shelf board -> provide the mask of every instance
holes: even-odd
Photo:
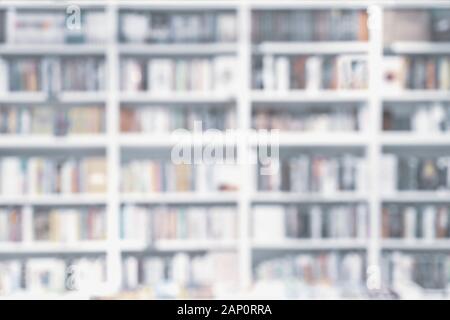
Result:
[[[405,89],[405,90],[386,92],[382,95],[382,99],[386,102],[416,102],[437,101],[450,101],[450,91],[436,90],[417,90]]]
[[[396,42],[389,45],[385,48],[385,53],[402,54],[441,54],[450,53],[450,43],[446,42],[439,43],[437,42]]]
[[[191,55],[208,55],[229,54],[233,54],[237,53],[237,43],[179,43],[177,44],[119,44],[119,51],[121,55],[143,55],[147,56],[156,55],[184,55],[182,56]]]
[[[137,241],[123,241],[120,246],[123,252],[142,252],[146,251],[165,252],[188,252],[211,251],[222,251],[237,250],[237,240],[207,240],[209,239],[201,240],[178,239],[176,240],[158,240],[151,244],[147,244]]]
[[[256,133],[256,135],[250,138],[252,139],[251,144],[254,146],[265,143],[265,138],[270,137],[268,141],[272,144],[279,143],[279,147],[350,147],[363,148],[367,145],[369,140],[367,134],[356,132],[351,133],[337,132],[284,132],[280,131],[278,134],[274,133],[270,135]]]
[[[124,148],[169,148],[176,145],[199,146],[214,145],[225,146],[229,146],[233,147],[237,145],[237,137],[231,136],[226,137],[225,132],[218,133],[212,132],[206,132],[202,134],[197,133],[175,134],[161,134],[157,133],[153,134],[149,133],[135,134],[136,133],[128,134],[121,134],[119,141],[120,146]]]
[[[213,92],[209,93],[201,92],[169,92],[165,94],[153,94],[150,92],[141,91],[143,92],[123,92],[120,96],[120,101],[123,103],[133,104],[134,103],[138,104],[141,103],[187,103],[210,104],[227,104],[235,102],[236,100],[235,96],[228,94],[222,94]]]
[[[0,205],[49,205],[53,206],[74,205],[105,205],[107,201],[106,195],[97,194],[84,194],[64,195],[22,195],[18,196],[0,195]]]
[[[427,134],[411,132],[405,133],[388,133],[384,132],[381,137],[381,141],[384,146],[394,147],[397,146],[415,146],[417,147],[424,146],[428,147],[433,146],[450,146],[450,133],[445,134],[445,133]]]
[[[450,191],[396,191],[395,193],[391,193],[388,195],[382,195],[381,198],[383,202],[390,203],[441,203],[450,202]]]
[[[48,98],[46,93],[40,92],[2,92],[4,93],[0,93],[0,103],[30,103],[34,104],[39,103],[46,103]]]
[[[307,194],[288,192],[257,192],[252,198],[252,202],[255,204],[272,204],[309,203],[352,203],[363,202],[367,201],[367,196],[353,192],[340,192],[328,195],[324,194]]]
[[[15,135],[0,135],[0,149],[72,149],[76,150],[97,149],[105,148],[107,144],[107,140],[105,136],[100,134],[98,135],[92,135],[69,136],[59,136]]]
[[[37,241],[27,244],[18,242],[16,243],[0,243],[0,253],[3,254],[19,255],[34,254],[47,255],[51,254],[92,253],[104,253],[107,249],[106,241],[80,241],[72,243],[58,243],[42,241]]]
[[[13,56],[22,55],[30,56],[39,55],[68,55],[72,56],[77,55],[77,56],[84,55],[105,55],[107,51],[107,46],[99,44],[71,44],[67,43],[59,44],[41,44],[38,43],[34,44],[14,44],[0,45],[0,55],[15,55]]]
[[[368,102],[369,92],[365,90],[323,90],[313,91],[299,90],[279,91],[275,91],[253,90],[250,97],[253,103],[331,103],[354,102]]]
[[[384,250],[395,250],[418,251],[450,251],[450,240],[446,239],[436,239],[432,240],[418,239],[384,239],[381,241],[381,245]]]
[[[366,42],[345,41],[325,42],[266,42],[253,46],[253,54],[284,54],[288,55],[299,54],[332,54],[355,53],[368,53],[369,44]]]
[[[57,104],[100,103],[105,104],[107,99],[107,94],[104,92],[88,92],[82,91],[80,92],[61,92],[57,94],[54,98],[50,99],[47,93],[43,92],[14,92],[0,93],[0,103],[6,103],[13,104],[17,103],[32,104]]]
[[[367,249],[367,244],[366,240],[356,239],[285,239],[280,240],[273,240],[269,241],[253,240],[252,243],[252,248],[257,250],[274,251],[278,251],[282,250],[289,251],[304,251],[337,250],[363,250]]]
[[[238,200],[238,194],[235,192],[216,192],[206,193],[184,192],[163,192],[165,193],[143,194],[122,194],[121,201],[124,204],[200,204],[204,205],[215,204],[236,204]]]

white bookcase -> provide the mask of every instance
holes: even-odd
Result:
[[[382,22],[384,8],[450,8],[450,3],[443,1],[309,1],[157,1],[106,1],[78,1],[82,8],[94,8],[107,11],[105,30],[109,35],[107,43],[100,45],[81,44],[35,45],[16,45],[10,41],[13,37],[15,13],[18,9],[46,10],[66,5],[55,1],[1,1],[0,8],[6,15],[6,42],[0,45],[0,55],[69,55],[82,56],[99,55],[105,58],[108,72],[106,92],[60,94],[60,104],[81,103],[98,103],[106,105],[106,135],[81,138],[71,137],[28,137],[0,135],[0,156],[18,152],[49,154],[63,152],[76,153],[82,155],[93,152],[106,154],[108,170],[108,192],[104,195],[43,196],[39,197],[0,197],[0,205],[15,205],[24,207],[23,241],[15,244],[1,243],[0,256],[32,257],[38,255],[102,254],[106,256],[108,292],[113,293],[120,290],[122,278],[122,253],[147,251],[145,244],[122,242],[119,237],[119,215],[122,204],[231,204],[237,207],[240,234],[236,241],[220,243],[209,241],[184,242],[180,241],[162,242],[153,249],[165,252],[177,252],[233,250],[239,253],[239,274],[242,293],[246,293],[253,281],[254,272],[253,255],[257,250],[264,250],[267,255],[277,255],[283,252],[338,251],[363,251],[367,256],[367,265],[379,267],[383,250],[429,250],[450,251],[449,240],[436,241],[432,243],[405,243],[401,240],[381,240],[381,209],[384,202],[409,203],[433,203],[450,202],[449,192],[400,192],[383,197],[379,191],[380,159],[384,148],[450,148],[449,135],[417,136],[410,134],[384,133],[381,129],[382,106],[384,102],[450,101],[450,93],[437,91],[415,91],[392,95],[381,91],[381,65],[384,52]],[[370,120],[363,132],[340,134],[283,133],[280,137],[280,148],[318,150],[329,148],[351,150],[366,155],[370,170],[369,191],[363,194],[348,192],[333,195],[297,194],[277,192],[256,192],[252,183],[252,172],[256,170],[251,164],[241,163],[241,189],[236,193],[138,195],[121,193],[119,187],[121,158],[129,151],[137,150],[151,154],[161,149],[169,149],[174,143],[170,136],[160,135],[121,134],[119,128],[120,106],[125,103],[149,103],[153,102],[178,103],[234,103],[237,111],[237,126],[244,132],[250,133],[252,108],[259,103],[312,103],[317,102],[329,104],[352,102],[363,104],[368,108]],[[154,55],[204,55],[213,56],[224,53],[236,55],[238,59],[238,91],[231,96],[199,93],[173,94],[169,96],[157,96],[146,93],[129,94],[120,92],[119,77],[120,59],[125,55],[148,57]],[[365,240],[290,240],[266,243],[251,240],[251,209],[254,204],[294,204],[298,203],[367,203],[369,210],[370,237]],[[251,66],[253,54],[364,54],[369,58],[369,90],[359,91],[342,90],[310,92],[304,91],[274,92],[258,91],[251,88]],[[236,43],[134,45],[120,43],[118,39],[118,13],[125,8],[150,10],[154,8],[180,11],[193,9],[204,10],[219,9],[234,10],[238,18],[238,39]],[[251,11],[258,9],[330,9],[335,8],[362,9],[369,11],[369,42],[296,42],[251,44]],[[99,242],[91,241],[69,246],[33,242],[31,235],[33,210],[36,205],[54,206],[69,205],[105,205],[107,209],[107,240]],[[388,48],[392,53],[435,53],[450,54],[450,43],[397,43]],[[0,104],[37,104],[47,102],[45,94],[6,93],[0,96]],[[238,158],[247,159],[254,151],[254,145],[241,138],[236,146]],[[376,277],[371,279],[373,287],[379,285]],[[370,276],[377,276],[378,269],[372,269]]]

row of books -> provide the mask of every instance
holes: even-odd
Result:
[[[258,176],[258,190],[263,191],[285,191],[306,193],[309,192],[327,193],[331,194],[341,191],[354,191],[361,192],[367,190],[367,164],[364,158],[351,154],[346,154],[333,156],[301,154],[297,156],[292,156],[286,159],[282,159],[279,163],[274,166],[280,169],[274,174]]]
[[[211,207],[203,206],[166,206],[146,207],[142,206],[126,205],[122,209],[121,234],[121,238],[128,240],[137,240],[149,243],[160,240],[181,239],[188,240],[197,239],[231,239],[236,238],[236,208],[228,206],[215,206]]]
[[[85,240],[104,240],[106,235],[106,216],[104,208],[89,207],[91,208],[73,209],[56,208],[48,210],[39,210],[34,213],[33,219],[34,239],[38,241],[48,241],[62,243],[74,243]]]
[[[381,166],[383,174],[380,181],[381,190],[386,194],[390,194],[398,190],[450,190],[450,156],[438,156],[434,157],[431,155],[427,156],[403,155],[399,155],[391,153],[387,153],[382,155]]]
[[[449,207],[444,205],[429,205],[423,206],[399,205],[391,204],[383,208],[382,219],[382,235],[386,238],[422,239],[429,240],[446,238],[450,238],[450,216]]]
[[[64,91],[101,91],[105,89],[105,62],[103,58],[97,57],[62,57],[58,58],[52,57],[19,57],[14,57],[5,59],[0,58],[0,92],[17,91],[28,91],[32,92],[41,91],[51,94],[55,94]]]
[[[22,214],[20,208],[11,208],[5,207],[7,208],[0,208],[0,242],[12,242],[21,241],[22,237]]]
[[[0,134],[10,134],[27,135],[31,134],[38,135],[56,135],[99,134],[105,132],[105,119],[104,108],[99,106],[70,106],[65,107],[46,105],[29,107],[21,106],[0,106]]]
[[[237,74],[237,59],[233,56],[222,55],[211,58],[155,58],[148,60],[133,58],[124,58],[121,62],[121,88],[125,91],[149,91],[156,94],[166,94],[176,91],[213,91],[221,93],[231,93],[235,92],[237,83],[236,72]]]
[[[362,10],[333,9],[331,10],[257,10],[252,13],[252,40],[257,43],[268,41],[368,41],[367,12]]]
[[[9,156],[0,159],[0,193],[3,195],[45,194],[100,193],[105,193],[107,188],[106,165],[105,158],[99,157],[86,157],[82,159],[72,158],[52,158],[34,157],[26,158]]]
[[[306,90],[310,91],[319,90],[354,89],[366,89],[368,85],[368,64],[367,57],[363,55],[316,56],[276,56],[268,54],[261,56],[256,56],[253,62],[253,89],[259,89],[281,91],[296,89]]]
[[[410,291],[414,291],[426,289],[435,290],[448,290],[450,273],[450,256],[446,253],[408,253],[392,252],[384,255],[382,260],[384,273],[386,280],[394,290],[403,289],[403,293],[407,289],[414,289]]]
[[[67,292],[74,292],[93,293],[106,283],[106,267],[104,258],[94,258],[78,258],[65,260],[56,258],[37,258],[10,260],[4,260],[0,261],[0,296],[7,296],[13,294],[19,294],[25,292],[33,295],[37,294],[54,293],[59,294]]]
[[[210,11],[206,12],[194,11],[172,11],[174,12],[160,10],[150,11],[136,11],[124,10],[120,12],[120,35],[121,41],[127,42],[148,43],[193,43],[216,42],[231,42],[236,41],[237,34],[236,30],[237,28],[236,13],[232,11]]]
[[[105,42],[107,35],[103,27],[105,22],[106,16],[105,11],[95,10],[85,10],[83,9],[79,20],[75,19],[68,19],[66,14],[63,10],[59,11],[38,11],[18,10],[15,16],[15,22],[10,31],[14,35],[12,42],[19,44],[66,43],[98,43]]]
[[[383,113],[383,130],[391,131],[411,131],[419,133],[434,133],[450,131],[450,104],[440,102],[436,103],[420,104],[404,106],[403,105],[385,106]]]
[[[227,106],[216,107],[210,106],[191,106],[193,107],[185,106],[181,107],[171,106],[151,106],[147,107],[125,107],[121,108],[121,132],[165,133],[178,129],[185,129],[189,131],[215,129],[222,130],[231,129],[236,127],[236,113],[235,108]],[[196,123],[201,124],[201,128],[196,127]]]
[[[434,41],[435,42],[446,42],[450,41],[450,10],[444,8],[426,9],[413,9],[393,9],[385,10],[383,18],[384,24],[384,34],[383,36],[385,44],[388,44],[399,41],[424,42]]]
[[[123,286],[128,289],[134,289],[140,286],[144,286],[152,288],[155,292],[155,297],[162,299],[167,298],[171,299],[176,298],[211,298],[229,294],[235,290],[237,285],[238,265],[238,258],[236,253],[231,253],[208,253],[201,255],[194,255],[190,256],[184,253],[177,253],[172,256],[158,256],[146,257],[128,256],[123,259],[123,277],[124,281]]]
[[[239,176],[239,167],[231,164],[216,164],[212,165],[202,164],[195,165],[185,164],[175,164],[169,161],[154,159],[136,159],[123,164],[121,171],[121,191],[129,193],[144,193],[167,192],[187,192],[191,191],[199,192],[228,191],[234,191],[238,190]]]
[[[441,90],[450,90],[450,57],[446,56],[428,56],[418,55],[416,56],[385,56],[382,63],[383,81],[383,90],[394,92],[406,89]]]
[[[315,254],[309,253],[283,256],[269,259],[261,262],[256,267],[255,273],[258,280],[266,280],[288,282],[292,285],[299,282],[303,284],[311,286],[318,285],[339,286],[343,287],[348,286],[364,286],[363,281],[365,273],[365,263],[363,254],[352,252],[340,254],[336,252],[320,253]],[[296,294],[301,295],[300,291]]]
[[[302,206],[261,205],[253,207],[253,235],[256,240],[264,240],[271,241],[296,238],[309,239],[367,238],[368,220],[367,206],[362,205]]]
[[[253,128],[258,129],[272,129],[286,131],[328,132],[333,131],[344,131],[348,132],[361,130],[363,128],[364,120],[366,117],[366,108],[358,108],[358,106],[341,106],[334,108],[327,106],[315,106],[310,108],[306,107],[299,110],[275,108],[256,109],[253,113]]]

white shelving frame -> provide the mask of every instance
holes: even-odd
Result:
[[[238,253],[241,290],[245,292],[253,282],[252,255],[254,249],[271,250],[275,252],[286,250],[362,250],[366,252],[369,266],[379,267],[382,249],[413,250],[450,250],[450,242],[446,240],[434,243],[382,241],[380,237],[381,209],[383,202],[450,202],[450,194],[434,192],[400,192],[387,196],[380,195],[378,181],[381,173],[379,163],[383,146],[450,146],[450,139],[447,134],[418,138],[411,135],[386,134],[381,131],[381,110],[384,101],[408,102],[413,101],[450,101],[450,92],[408,91],[393,95],[382,93],[380,65],[384,52],[382,34],[382,13],[385,8],[450,8],[450,3],[443,1],[421,1],[413,0],[397,2],[380,0],[364,1],[321,0],[275,1],[271,0],[223,1],[78,1],[82,8],[102,8],[107,12],[108,42],[101,45],[82,44],[34,45],[16,45],[12,43],[16,8],[50,9],[67,5],[53,1],[0,1],[0,10],[5,10],[7,18],[7,42],[0,45],[0,56],[5,54],[104,55],[109,72],[106,92],[61,94],[60,101],[66,103],[96,102],[105,104],[107,124],[105,135],[85,138],[71,137],[28,137],[0,136],[0,150],[69,150],[75,148],[79,150],[104,150],[106,154],[109,185],[106,195],[98,195],[0,197],[0,205],[22,205],[24,214],[23,232],[24,238],[20,244],[0,244],[0,255],[79,253],[106,253],[108,283],[110,292],[117,292],[122,285],[121,255],[127,252],[140,252],[147,249],[144,244],[124,242],[119,239],[119,215],[121,205],[130,203],[141,204],[163,203],[168,204],[235,204],[238,212],[239,237],[235,242],[219,243],[201,241],[160,243],[153,249],[171,252],[185,251],[234,250]],[[171,146],[169,136],[151,137],[121,135],[118,128],[120,106],[124,103],[177,102],[220,103],[233,101],[237,107],[238,128],[248,135],[251,131],[251,112],[254,103],[262,102],[299,103],[319,102],[328,103],[359,102],[367,104],[371,121],[366,135],[355,133],[342,135],[342,139],[337,139],[336,135],[287,133],[281,135],[280,143],[283,148],[297,147],[320,148],[332,146],[363,149],[370,165],[370,190],[365,194],[346,193],[331,195],[311,195],[255,192],[252,180],[256,168],[241,160],[242,184],[239,192],[227,194],[189,194],[133,195],[122,194],[119,187],[120,161],[123,148],[158,148]],[[209,94],[174,94],[169,97],[152,95],[148,93],[130,94],[119,92],[119,60],[123,54],[146,56],[157,54],[174,55],[181,51],[187,54],[202,54],[213,55],[230,52],[238,57],[239,77],[239,90],[234,97]],[[368,55],[370,72],[369,90],[364,91],[327,91],[314,93],[298,91],[283,93],[254,91],[251,87],[251,55],[265,53],[291,54],[296,53],[313,54],[356,53]],[[251,208],[253,204],[276,203],[312,203],[367,203],[370,210],[370,237],[363,241],[290,240],[274,243],[253,242],[251,238]],[[238,18],[238,39],[235,44],[139,45],[119,44],[117,38],[119,8],[166,9],[231,9],[236,10]],[[335,8],[368,9],[370,16],[370,36],[368,43],[270,43],[254,46],[251,41],[251,11],[255,9],[309,9],[314,8],[330,9]],[[107,240],[100,242],[84,242],[73,247],[48,243],[33,243],[31,234],[33,209],[35,205],[105,205],[107,209]],[[416,43],[397,43],[389,48],[394,53],[450,53],[450,44]],[[39,93],[12,93],[0,96],[0,104],[27,103],[32,104],[45,103],[47,96]],[[247,139],[240,139],[236,146],[240,160],[254,156],[254,145]]]

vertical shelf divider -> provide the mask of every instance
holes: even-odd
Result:
[[[107,157],[108,179],[107,224],[107,277],[108,283],[112,292],[118,291],[121,286],[121,254],[119,234],[120,220],[119,182],[120,164],[120,152],[118,143],[119,104],[119,61],[117,44],[118,10],[117,5],[110,3],[106,6],[107,14],[107,19],[110,23],[109,36],[106,55],[108,68],[107,69],[108,79],[107,88],[108,94],[106,112],[107,134]]]
[[[369,171],[369,183],[370,187],[368,196],[370,216],[369,223],[370,228],[367,255],[368,266],[367,273],[367,282],[369,289],[378,289],[381,285],[381,258],[380,229],[381,221],[380,217],[381,207],[381,201],[379,181],[380,177],[381,143],[380,138],[382,102],[380,98],[381,94],[381,83],[382,75],[380,65],[381,67],[383,52],[383,38],[382,33],[383,13],[381,5],[370,5],[368,8],[369,19],[368,23],[369,33],[369,114],[368,120],[370,120],[369,129],[368,155]]]
[[[251,146],[249,136],[251,131],[250,80],[250,70],[251,66],[250,61],[250,45],[251,39],[250,34],[251,16],[250,5],[244,1],[238,5],[238,22],[239,26],[238,41],[238,54],[239,76],[237,98],[237,121],[240,135],[244,133],[245,137],[238,137],[237,146],[237,154],[238,164],[242,173],[241,177],[238,204],[239,242],[239,264],[241,291],[246,289],[252,284],[252,258],[250,232],[250,210],[251,182],[250,180],[252,167],[249,162],[250,158]]]

